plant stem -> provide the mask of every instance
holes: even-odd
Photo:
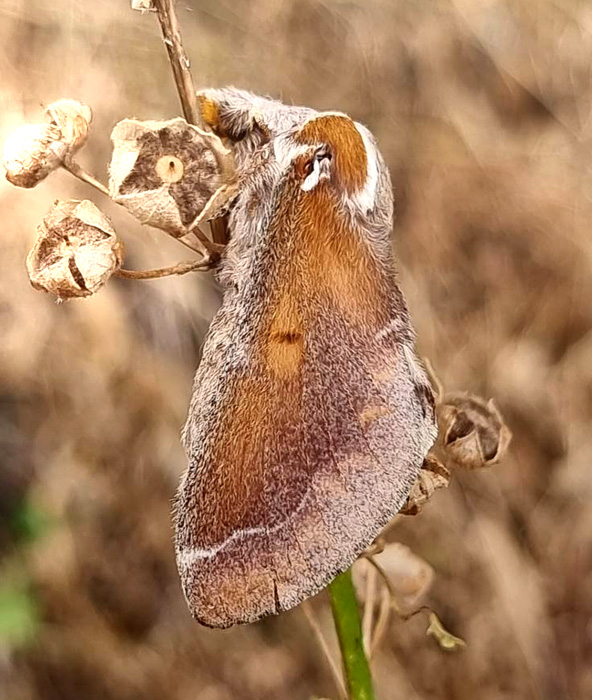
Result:
[[[350,700],[374,700],[374,695],[371,675],[367,659],[365,654],[357,600],[350,569],[336,578],[329,586],[329,592],[334,620],[339,641]]]
[[[66,158],[62,164],[63,168],[82,181],[92,186],[106,196],[110,197],[109,189],[104,185],[88,173],[75,161],[71,158]]]
[[[190,63],[184,48],[174,0],[153,0],[153,6],[157,13],[172,70],[184,117],[188,123],[192,124],[203,130],[207,128],[203,121],[198,105],[195,86],[190,68]],[[222,142],[212,133],[204,130],[203,135],[211,137],[209,142],[222,173],[228,176],[234,174],[233,161],[232,156],[227,154]],[[218,245],[228,244],[227,217],[221,217],[210,222],[210,226],[214,243]]]
[[[152,0],[157,13],[172,69],[184,116],[187,122],[197,125],[201,124],[197,103],[196,92],[189,66],[189,62],[183,45],[178,20],[174,5],[174,0]]]
[[[193,271],[211,269],[212,265],[210,259],[202,260],[197,261],[183,262],[169,267],[144,270],[133,270],[122,268],[118,269],[114,274],[119,277],[129,279],[155,279],[173,275],[183,275]]]
[[[328,664],[338,692],[340,700],[348,700],[348,696],[339,664],[334,659],[320,625],[315,615],[311,604],[309,600],[305,600],[301,605],[301,609],[309,625],[315,636]]]

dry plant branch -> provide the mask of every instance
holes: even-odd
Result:
[[[64,169],[81,181],[91,186],[104,195],[111,198],[108,188],[93,176],[86,171],[71,157],[66,157],[61,165]],[[203,245],[205,237],[210,247],[204,245],[209,253],[214,253],[218,256],[224,247],[216,246],[212,246],[211,243],[200,230],[201,236],[197,234],[197,230],[190,230],[185,235],[194,235]],[[190,243],[182,237],[171,236],[191,251],[202,254],[202,250]],[[185,274],[183,273],[170,273],[173,274]],[[158,229],[163,231],[167,233],[164,229]]]
[[[185,120],[196,127],[212,149],[220,167],[223,176],[229,183],[235,179],[234,163],[231,151],[225,147],[220,138],[212,132],[207,130],[200,113],[197,102],[197,94],[190,68],[190,63],[185,51],[175,8],[174,0],[152,0],[158,17],[180,100]]]
[[[397,615],[401,620],[406,621],[421,613],[426,613],[428,616],[428,626],[426,634],[434,636],[440,647],[449,651],[453,651],[467,646],[464,640],[452,634],[444,627],[435,611],[429,605],[423,605],[409,613],[404,613],[399,605],[393,585],[384,569],[376,562],[372,555],[363,555],[372,566],[376,569],[387,589],[389,596],[389,606]]]
[[[90,185],[108,197],[110,197],[108,188],[95,178],[84,170],[79,164],[70,157],[66,157],[63,162],[62,167],[77,178],[85,183]]]
[[[71,158],[66,158],[63,162],[62,167],[68,172],[73,175],[78,179],[84,182],[111,199],[110,193],[107,187],[83,169],[76,161]],[[202,250],[188,242],[184,237],[173,236],[164,229],[158,229],[169,235],[190,250],[197,253],[203,254]],[[185,235],[191,234],[203,244],[202,238],[206,238],[200,229],[201,236],[197,235],[197,230],[190,230]],[[214,248],[209,240],[210,248],[204,246],[209,253],[214,253],[218,256],[221,251],[218,246]],[[170,273],[173,274],[185,274],[183,273]]]
[[[376,570],[372,568],[368,572],[365,583],[365,601],[362,622],[362,630],[365,650],[368,656],[371,648],[372,630],[375,606],[376,582]]]
[[[208,257],[202,260],[190,262],[182,262],[168,267],[144,270],[131,270],[123,268],[118,269],[113,275],[127,279],[138,279],[142,280],[162,278],[167,276],[178,275],[182,275],[199,270],[206,271],[212,268],[212,263]]]
[[[185,51],[180,30],[178,19],[174,5],[174,0],[153,0],[152,6],[157,13],[182,108],[185,119],[198,128],[212,149],[223,176],[229,185],[235,183],[236,175],[232,154],[215,134],[206,130],[198,106],[195,86],[190,69],[190,64]],[[221,217],[210,222],[210,227],[214,244],[218,246],[224,246],[228,241],[228,235],[225,217]]]
[[[347,700],[347,693],[341,673],[329,648],[328,644],[312,608],[310,601],[306,600],[300,606],[305,617],[312,631],[315,636],[328,664],[340,697],[343,700]]]
[[[196,125],[202,124],[197,103],[196,90],[190,70],[190,65],[183,44],[177,16],[174,5],[174,0],[153,0],[153,5],[156,10],[176,85],[185,119],[190,123]]]
[[[386,632],[391,612],[390,597],[387,589],[383,589],[381,597],[378,618],[374,627],[368,654],[370,659],[374,656]]]

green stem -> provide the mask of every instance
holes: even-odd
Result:
[[[350,569],[336,578],[329,586],[329,591],[333,615],[341,651],[350,700],[374,700],[374,695],[370,670],[364,649],[358,606]]]

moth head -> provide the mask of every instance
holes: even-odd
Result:
[[[331,175],[331,163],[333,156],[330,148],[326,145],[316,147],[312,147],[305,153],[297,157],[294,162],[294,171],[297,177],[301,182],[301,189],[304,191],[309,191],[316,187],[321,181],[330,179]]]
[[[346,202],[356,205],[366,212],[374,207],[378,178],[378,162],[376,148],[368,131],[345,115],[337,113],[322,113],[313,116],[301,125],[287,133],[277,137],[274,142],[274,154],[280,166],[290,168],[299,182],[301,191],[313,193],[319,187],[330,188]]]

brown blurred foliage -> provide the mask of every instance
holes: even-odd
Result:
[[[432,361],[446,388],[494,397],[515,435],[507,458],[496,468],[460,475],[415,518],[401,519],[389,536],[412,547],[436,572],[429,598],[448,628],[468,641],[466,650],[451,657],[438,649],[419,619],[393,623],[373,664],[379,696],[386,699],[555,700],[592,697],[592,468],[592,241],[589,234],[590,202],[592,7],[584,0],[284,1],[183,0],[178,9],[198,85],[232,84],[318,108],[344,110],[373,129],[391,166],[398,206],[396,241],[401,277],[424,353]],[[204,700],[303,698],[333,694],[330,677],[299,610],[248,627],[219,632],[203,629],[191,621],[181,594],[174,563],[169,505],[185,460],[178,440],[201,342],[218,300],[214,283],[205,275],[149,282],[112,281],[94,298],[59,305],[30,287],[23,263],[39,222],[55,197],[94,198],[127,237],[127,259],[132,267],[158,267],[186,256],[173,240],[133,222],[129,216],[62,172],[28,192],[0,183],[2,226],[0,301],[1,356],[0,365],[0,594],[16,580],[34,603],[36,622],[27,643],[0,642],[0,696],[16,700],[141,699]],[[155,17],[130,11],[128,1],[6,0],[0,4],[0,139],[24,121],[39,121],[43,105],[64,96],[92,105],[95,118],[81,161],[105,181],[112,126],[122,118],[167,119],[180,112]],[[34,538],[24,536],[33,512],[48,522]],[[314,601],[323,625],[331,632],[326,600]]]

